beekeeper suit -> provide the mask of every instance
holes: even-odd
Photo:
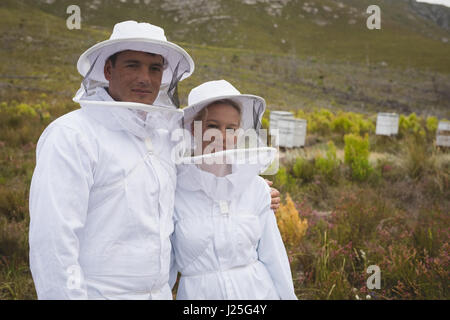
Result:
[[[37,160],[30,191],[30,267],[39,299],[173,299],[168,283],[171,251],[170,236],[173,230],[173,213],[176,170],[170,155],[170,133],[180,122],[182,111],[177,108],[176,84],[194,71],[193,60],[182,48],[166,40],[163,29],[150,24],[127,21],[116,24],[110,39],[96,44],[80,56],[77,67],[84,80],[74,99],[82,107],[57,119],[46,128],[38,141],[36,155]],[[162,55],[165,64],[159,94],[153,105],[114,100],[107,91],[108,83],[104,75],[105,61],[113,54],[124,50],[139,51]]]
[[[270,207],[271,200],[266,182],[258,174],[272,170],[277,150],[266,146],[264,136],[260,134],[261,120],[265,107],[265,100],[257,96],[242,94],[225,80],[207,82],[193,89],[189,95],[189,105],[185,110],[184,125],[186,129],[185,145],[195,150],[199,142],[193,130],[193,121],[201,110],[217,100],[228,99],[234,101],[241,110],[240,129],[241,133],[234,148],[216,148],[210,153],[197,154],[189,148],[179,159],[174,218],[175,225],[172,243],[175,254],[175,261],[171,274],[171,284],[175,282],[176,271],[181,273],[176,299],[296,299],[288,258],[279,232],[274,214]],[[216,138],[211,144],[221,140]]]

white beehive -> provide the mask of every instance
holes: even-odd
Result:
[[[294,146],[294,136],[296,123],[296,119],[287,117],[283,117],[283,118],[278,119],[279,141],[279,146],[282,147],[289,148],[293,148]]]
[[[271,135],[276,135],[278,129],[278,146],[286,148],[293,148],[302,147],[305,145],[306,133],[306,127],[307,125],[306,120],[294,118],[293,114],[291,112],[281,111],[271,111],[270,116],[270,129]]]
[[[271,110],[269,119],[270,121],[270,129],[278,129],[278,120],[281,118],[287,117],[289,118],[293,118],[293,114],[291,112],[283,111],[272,111]]]
[[[440,121],[438,125],[436,136],[436,145],[439,146],[450,147],[450,122],[442,121]]]
[[[295,119],[296,124],[295,128],[294,139],[294,147],[301,147],[305,146],[306,134],[307,125],[307,121],[303,119]]]
[[[283,122],[283,126],[282,130],[280,127],[280,123],[281,119],[293,119],[293,115],[291,112],[283,111],[272,111],[271,110],[269,119],[270,121],[270,134],[273,135],[277,135],[278,137],[278,145],[281,147],[286,147],[286,131],[287,131],[291,130],[290,129],[286,127],[290,125]],[[277,132],[278,129],[278,134]]]
[[[378,113],[376,127],[376,135],[385,135],[389,136],[398,134],[399,120],[399,118],[398,114],[392,113]]]

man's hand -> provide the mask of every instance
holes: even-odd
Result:
[[[270,187],[271,191],[271,209],[275,212],[277,211],[280,205],[281,200],[280,197],[280,192],[276,189],[272,187],[273,182],[266,179],[265,180]]]

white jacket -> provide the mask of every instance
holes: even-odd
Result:
[[[174,191],[176,184],[176,168],[170,161],[170,145],[167,129],[147,129],[149,137],[144,140],[133,134],[125,127],[137,125],[133,122],[136,112],[123,108],[107,106],[85,106],[60,117],[47,127],[40,138],[37,147],[36,167],[33,175],[30,192],[30,267],[39,299],[173,299],[168,283],[171,251],[170,236],[173,230],[173,219]],[[112,100],[103,88],[99,88],[91,100]]]
[[[288,258],[277,225],[276,218],[270,207],[271,202],[270,189],[265,181],[251,170],[241,170],[223,177],[204,171],[193,165],[181,165],[178,169],[174,219],[175,226],[172,242],[175,255],[175,263],[171,272],[171,284],[175,283],[176,271],[181,273],[176,299],[296,299]]]

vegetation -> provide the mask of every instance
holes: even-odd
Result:
[[[306,234],[294,243],[286,240],[297,294],[300,299],[448,299],[450,276],[449,272],[450,192],[450,156],[446,149],[437,149],[433,144],[435,138],[430,129],[435,128],[434,121],[413,114],[401,117],[408,120],[399,128],[402,133],[394,137],[367,135],[362,137],[351,132],[350,126],[339,150],[331,140],[327,143],[315,143],[305,147],[304,152],[296,150],[282,151],[281,161],[282,167],[273,179],[286,200],[277,217],[285,216],[288,210],[292,216],[291,200],[292,196],[300,221],[307,225]],[[366,282],[369,276],[366,271],[370,265],[377,265],[381,271],[381,289],[368,290]],[[284,240],[297,237],[292,229],[281,228]],[[333,119],[332,112],[317,111],[321,115],[327,114],[326,119]],[[368,145],[370,140],[377,151],[372,153]],[[336,138],[331,131],[327,131],[330,138]],[[297,227],[296,233],[303,228]]]

